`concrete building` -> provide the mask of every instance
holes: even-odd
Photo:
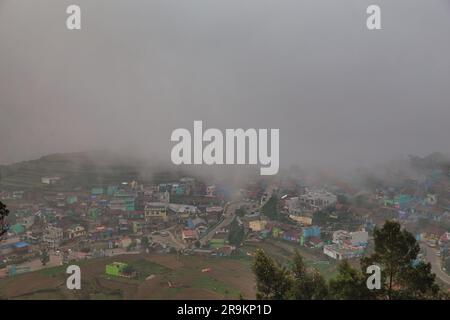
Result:
[[[266,225],[267,225],[267,221],[265,220],[254,220],[249,222],[249,229],[254,232],[259,232],[265,229]]]
[[[145,221],[159,220],[163,221],[167,221],[168,219],[168,207],[167,203],[159,202],[150,202],[145,205],[144,212],[144,217]]]
[[[169,204],[168,207],[171,213],[175,215],[178,218],[187,218],[192,215],[199,213],[199,211],[197,207],[192,205],[180,204]]]
[[[325,190],[309,190],[304,194],[299,196],[299,201],[301,206],[308,210],[316,211],[320,210],[337,202],[337,196]]]
[[[331,245],[325,245],[323,248],[323,253],[328,256],[334,259],[339,260],[343,260],[361,257],[362,256],[364,251],[362,247],[352,247],[342,246],[338,244],[333,244]]]
[[[53,185],[57,184],[60,180],[60,177],[56,176],[53,176],[49,177],[43,177],[41,178],[41,182],[42,184]]]
[[[182,239],[187,242],[192,241],[194,241],[198,239],[198,234],[196,230],[195,230],[186,229],[182,231]]]
[[[73,239],[86,235],[86,231],[84,227],[80,225],[75,225],[67,229],[67,231],[66,231],[68,239]]]
[[[364,230],[360,231],[353,232],[349,232],[344,230],[338,230],[333,233],[333,243],[337,244],[341,244],[345,243],[354,246],[366,246],[368,242],[368,232]]]
[[[49,246],[53,248],[55,248],[59,247],[63,239],[63,229],[50,225],[48,225],[45,229],[43,233],[43,242],[47,244]]]

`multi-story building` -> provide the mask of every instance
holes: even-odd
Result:
[[[50,246],[50,247],[55,248],[59,247],[63,239],[63,229],[55,226],[49,225],[45,228],[45,229],[43,233],[43,242]]]
[[[69,228],[68,228],[66,232],[69,239],[73,239],[86,235],[86,231],[84,227],[80,225],[75,225]]]
[[[300,206],[308,210],[316,211],[320,210],[337,202],[337,196],[327,191],[323,190],[309,190],[304,194],[298,197],[300,204]]]
[[[150,202],[145,205],[144,211],[144,215],[145,221],[159,220],[166,221],[168,220],[168,205],[167,203],[159,202]]]

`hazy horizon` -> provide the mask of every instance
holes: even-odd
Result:
[[[422,156],[435,152],[449,153],[450,147],[450,40],[450,2],[445,0],[428,1],[414,0],[389,1],[346,0],[345,6],[329,0],[302,1],[284,0],[275,2],[267,0],[193,1],[156,0],[152,1],[75,1],[82,9],[82,31],[69,31],[65,28],[66,8],[72,1],[42,0],[38,3],[24,0],[0,0],[0,165],[34,159],[48,154],[97,150],[110,150],[121,154],[170,162],[170,134],[176,127],[192,130],[193,120],[202,120],[206,128],[280,128],[280,168],[292,165],[326,167],[338,170],[376,164],[412,154]],[[365,26],[366,7],[377,3],[382,9],[382,30],[368,31]]]

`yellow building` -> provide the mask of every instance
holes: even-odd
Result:
[[[309,226],[307,225],[312,225],[312,217],[305,216],[301,216],[291,215],[289,217],[293,220],[304,225]]]
[[[249,222],[249,228],[254,232],[258,232],[264,230],[267,224],[267,221],[265,220],[254,220]]]
[[[166,203],[158,202],[150,202],[145,205],[144,211],[144,215],[145,221],[158,220],[168,221],[167,209],[167,205]]]

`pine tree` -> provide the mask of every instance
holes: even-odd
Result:
[[[292,287],[290,293],[292,299],[299,300],[317,300],[326,299],[328,296],[328,286],[324,278],[316,271],[308,272],[306,265],[302,257],[296,249],[292,263],[291,268],[291,273],[293,278],[293,282]]]
[[[331,296],[336,299],[343,300],[364,300],[373,299],[374,297],[373,293],[368,289],[366,284],[366,280],[362,272],[354,268],[348,263],[345,259],[338,267],[338,273],[335,278],[330,280],[329,284]]]
[[[420,249],[419,245],[412,234],[401,228],[400,223],[393,221],[386,221],[382,229],[374,229],[375,252],[369,257],[363,258],[361,262],[364,271],[368,265],[378,265],[382,270],[382,288],[380,292],[387,299],[435,298],[439,292],[439,290],[435,283],[435,275],[431,273],[431,264],[422,262],[414,266],[413,263],[417,258]]]
[[[291,286],[291,282],[288,276],[288,271],[277,263],[271,258],[264,253],[264,251],[259,249],[256,252],[254,261],[252,267],[254,273],[256,277],[257,291],[257,299],[262,300],[279,300],[288,298],[288,293]]]

